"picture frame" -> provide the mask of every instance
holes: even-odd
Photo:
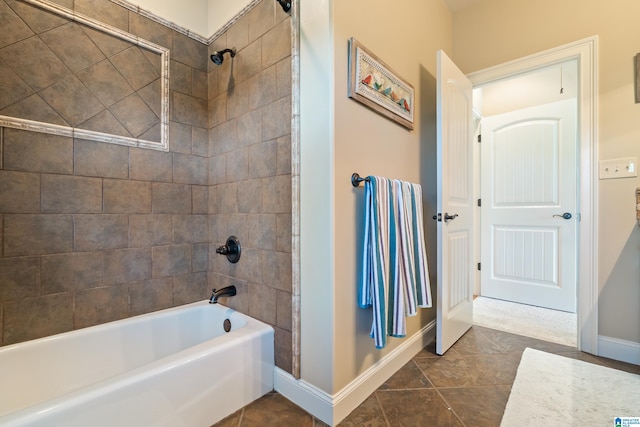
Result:
[[[415,91],[412,85],[403,79],[385,63],[353,37],[349,41],[349,75],[348,96],[353,99],[365,105],[380,114],[411,130],[414,128],[414,113]]]

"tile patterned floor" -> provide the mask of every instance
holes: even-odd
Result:
[[[640,366],[632,365],[579,352],[574,348],[486,328],[475,326],[442,357],[435,355],[434,345],[427,346],[395,374],[340,423],[339,427],[437,426],[490,427],[499,426],[523,350],[528,347],[630,372],[640,375]],[[289,426],[301,427],[327,426],[274,391],[250,404],[216,424],[215,427]]]

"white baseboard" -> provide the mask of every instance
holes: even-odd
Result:
[[[278,368],[275,369],[274,378],[274,389],[288,399],[328,425],[332,426],[336,425],[348,415],[389,378],[410,360],[430,342],[435,339],[435,319],[419,331],[352,381],[336,394],[332,395],[302,380],[297,380],[288,373]]]
[[[599,335],[598,338],[598,355],[604,357],[633,364],[640,365],[640,343]]]

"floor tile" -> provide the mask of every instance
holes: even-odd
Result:
[[[494,427],[499,425],[507,403],[508,397],[504,392],[497,387],[473,387],[469,388],[446,388],[438,390],[454,412],[466,426],[481,427]]]
[[[377,391],[376,394],[389,423],[390,426],[414,427],[435,426],[441,427],[458,426],[464,426],[449,408],[437,391],[433,389],[423,389],[421,390],[409,390]]]
[[[473,327],[454,344],[452,348],[456,350],[456,352],[462,355],[475,354],[494,354],[505,353],[506,351],[503,347],[483,334],[474,327]]]
[[[486,328],[475,326],[442,356],[435,355],[435,343],[429,344],[390,378],[340,423],[339,427],[437,426],[490,427],[499,425],[516,375],[522,353],[528,347],[633,373],[640,374],[640,367],[580,352],[574,348]],[[263,426],[328,427],[325,423],[315,418],[274,391],[266,395],[216,424],[215,427],[246,427]]]
[[[413,361],[409,361],[380,387],[380,390],[403,389],[410,389],[431,388],[432,386],[427,378]]]
[[[536,349],[542,351],[550,352],[571,351],[575,351],[576,348],[532,338],[495,330],[474,326],[472,329],[475,333],[484,337],[494,343],[507,352],[522,352],[527,347]]]
[[[521,353],[508,353],[504,354],[473,355],[465,356],[465,360],[476,369],[485,375],[496,385],[508,385],[512,384],[515,378],[521,357]]]
[[[427,377],[435,387],[487,386],[494,385],[487,375],[476,369],[466,360],[462,357],[445,355],[437,359],[426,358],[414,359],[417,365]]]
[[[338,427],[359,427],[363,426],[372,427],[387,427],[388,425],[381,407],[374,393],[370,396],[348,416],[343,421],[338,424]]]
[[[255,401],[246,407],[242,419],[242,426],[285,426],[308,427],[313,427],[313,418],[305,411],[278,393],[270,393]]]

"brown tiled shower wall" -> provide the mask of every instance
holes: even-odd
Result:
[[[57,2],[105,23],[171,49],[170,114],[170,153],[0,127],[0,344],[5,345],[98,324],[208,298],[211,288],[235,283],[239,294],[224,303],[274,326],[276,333],[276,360],[279,367],[291,371],[291,45],[290,17],[268,0],[262,1],[209,46],[107,0],[78,0]],[[231,234],[239,237],[243,248],[241,262],[232,265],[214,251]],[[233,60],[226,55],[224,65],[217,67],[207,59],[211,50],[234,46],[239,53]],[[0,0],[0,7],[7,11],[15,1]]]

